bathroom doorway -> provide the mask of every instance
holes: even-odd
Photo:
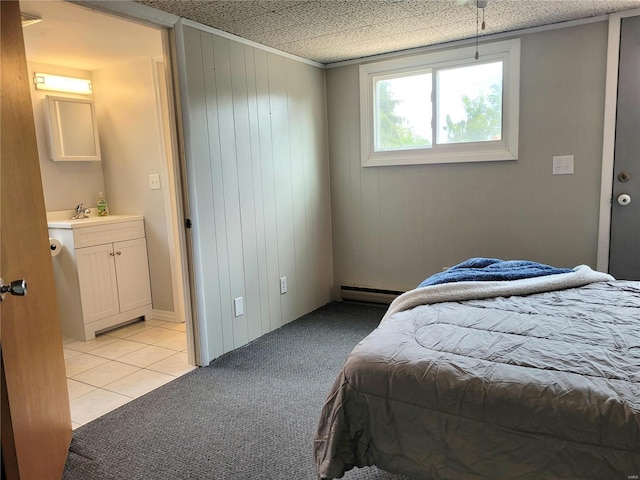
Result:
[[[151,318],[106,331],[89,341],[76,338],[65,338],[64,348],[74,428],[194,368],[198,364],[197,333],[191,318],[190,299],[181,187],[171,69],[168,63],[168,33],[161,28],[145,25],[63,1],[21,1],[21,12],[31,17],[31,23],[23,27],[30,79],[38,72],[91,80],[103,155],[102,162],[54,162],[49,159],[43,108],[43,97],[51,92],[37,91],[31,84],[46,211],[64,211],[81,202],[95,208],[98,192],[105,192],[111,213],[144,215],[153,308]],[[152,176],[160,180],[160,188],[151,188]],[[72,92],[55,95],[78,96]]]

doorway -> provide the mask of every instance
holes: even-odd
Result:
[[[21,11],[42,20],[23,28],[30,78],[34,69],[48,69],[47,73],[70,76],[88,75],[92,80],[104,158],[102,162],[52,162],[48,160],[40,98],[34,97],[34,114],[47,211],[63,211],[82,201],[94,207],[98,192],[105,192],[112,214],[144,214],[153,303],[153,318],[104,332],[88,342],[66,337],[63,344],[74,428],[188,371],[198,364],[195,333],[191,319],[182,212],[176,129],[174,119],[170,69],[166,62],[168,35],[166,31],[61,1],[22,1]],[[150,192],[149,176],[160,177],[161,189]],[[147,105],[147,117],[140,115]]]

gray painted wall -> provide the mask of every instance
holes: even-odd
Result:
[[[331,224],[324,73],[321,69],[236,42],[190,26],[185,26],[177,32],[178,39],[185,145],[194,252],[195,286],[198,307],[202,360],[205,364],[224,353],[240,346],[328,302],[333,284],[332,267]],[[233,300],[243,296],[245,314],[234,317]],[[288,277],[288,293],[280,295],[280,276]]]
[[[522,35],[519,159],[515,161],[392,167],[360,167],[360,145],[358,64],[327,70],[327,87],[335,286],[351,285],[403,290],[414,288],[424,278],[470,257],[483,256],[510,259],[523,258],[565,267],[587,264],[595,268],[597,247],[607,36],[606,22]],[[575,175],[552,175],[553,155],[575,155]]]

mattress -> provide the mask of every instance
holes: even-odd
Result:
[[[447,286],[429,287],[437,293],[434,300],[421,305],[412,298],[403,308],[392,307],[379,327],[355,347],[337,378],[322,411],[314,443],[314,455],[319,478],[341,478],[351,468],[375,465],[381,469],[419,479],[624,479],[640,476],[640,283],[600,279],[591,283],[537,288],[510,295],[501,281],[497,294],[448,295]],[[520,281],[519,285],[530,285],[532,281]]]

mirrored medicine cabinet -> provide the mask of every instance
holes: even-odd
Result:
[[[94,100],[52,96],[47,95],[44,100],[48,132],[50,158],[54,161],[100,161],[101,157],[94,103]]]

